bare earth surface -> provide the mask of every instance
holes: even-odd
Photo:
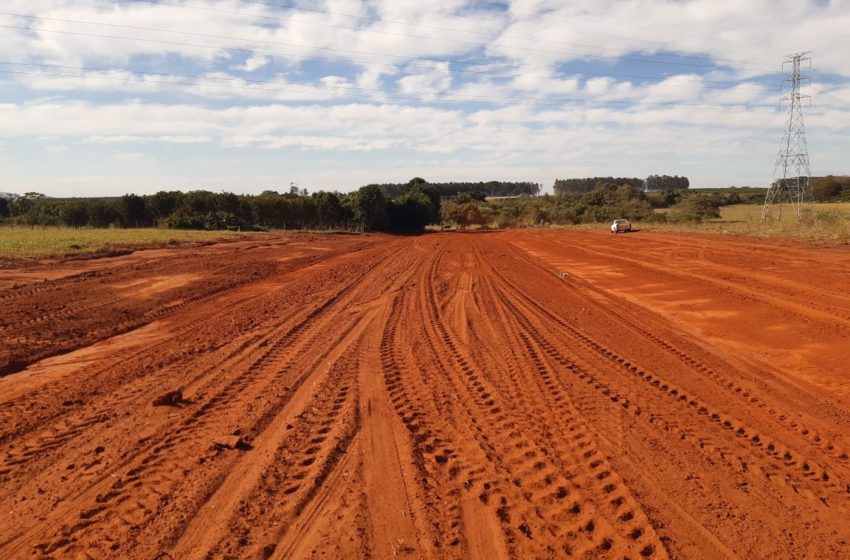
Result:
[[[192,249],[158,249],[117,257],[0,272],[0,558],[568,558],[817,559],[850,558],[850,252],[724,237],[642,233],[618,236],[600,232],[513,232],[411,236],[275,236]]]

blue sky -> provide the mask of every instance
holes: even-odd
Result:
[[[813,174],[848,173],[850,78],[847,31],[850,27],[850,1],[795,1],[659,0],[579,1],[522,0],[507,2],[437,0],[432,2],[336,0],[313,2],[278,0],[164,0],[111,2],[98,0],[6,0],[0,11],[0,191],[36,191],[55,196],[112,195],[198,188],[253,193],[297,183],[304,188],[348,191],[368,182],[398,182],[418,175],[431,180],[535,180],[550,188],[555,178],[591,175],[644,176],[655,173],[688,175],[695,187],[768,184],[785,116],[778,103],[781,61],[787,53],[812,50],[812,106],[805,110]]]

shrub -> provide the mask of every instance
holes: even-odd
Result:
[[[700,194],[687,197],[673,207],[671,217],[681,221],[701,221],[705,219],[720,218],[720,202],[710,195],[704,195]]]

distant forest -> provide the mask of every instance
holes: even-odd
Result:
[[[485,197],[526,196],[535,196],[540,193],[541,185],[533,182],[517,182],[491,181],[489,182],[464,182],[428,183],[428,187],[434,191],[442,197],[450,197],[465,193],[474,194],[479,193]],[[379,184],[370,186],[377,186],[388,197],[393,198],[404,195],[410,188],[411,182],[403,184]]]
[[[588,177],[586,178],[556,179],[553,188],[555,196],[565,197],[578,195],[592,191],[600,185],[607,184],[618,185],[628,185],[637,189],[643,189],[644,185],[644,180],[639,178],[621,177],[617,178],[613,177]]]
[[[719,216],[719,207],[732,204],[762,203],[766,189],[743,188],[713,189],[687,189],[687,178],[656,176],[660,184],[669,185],[663,190],[646,189],[653,179],[599,177],[559,180],[554,184],[556,196],[538,196],[540,186],[532,182],[446,183],[433,184],[416,177],[405,184],[367,185],[352,193],[342,193],[322,191],[312,193],[293,187],[287,192],[266,191],[255,196],[205,191],[162,191],[152,195],[127,195],[110,198],[51,198],[33,192],[18,196],[0,193],[0,223],[35,227],[54,226],[104,228],[168,227],[177,229],[236,230],[246,231],[275,229],[419,232],[429,225],[452,225],[462,229],[472,226],[520,227],[529,225],[594,223],[621,217],[650,221],[711,219]],[[850,201],[850,176],[826,176],[811,179],[816,201]],[[665,214],[654,212],[660,208],[670,208]]]
[[[439,197],[421,188],[390,200],[376,187],[364,187],[354,193],[346,194],[322,191],[311,194],[295,189],[286,193],[267,191],[257,196],[240,195],[205,191],[162,191],[152,195],[129,194],[116,198],[60,199],[48,198],[38,193],[27,193],[10,201],[0,202],[0,216],[17,225],[84,227],[100,228],[113,227],[131,228],[164,227],[179,229],[229,230],[300,229],[395,230],[419,229],[438,219]]]
[[[168,227],[180,229],[243,230],[283,229],[417,231],[428,225],[442,223],[441,202],[455,198],[483,201],[488,196],[531,196],[539,194],[541,185],[531,182],[471,182],[429,183],[419,177],[404,184],[367,185],[352,193],[319,191],[311,194],[294,186],[287,192],[267,191],[255,196],[205,191],[162,191],[152,195],[129,194],[116,198],[78,198],[62,199],[50,198],[38,193],[27,193],[14,199],[0,198],[0,218],[15,224],[32,226],[103,227]]]
[[[571,196],[589,192],[603,184],[626,185],[649,191],[660,191],[688,189],[690,185],[689,179],[685,177],[662,175],[652,175],[644,179],[629,177],[596,177],[565,179],[556,179],[554,186],[554,193],[558,196]]]

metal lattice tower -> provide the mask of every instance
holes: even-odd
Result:
[[[801,93],[801,83],[809,78],[801,74],[802,63],[811,61],[810,52],[804,52],[788,56],[783,63],[783,71],[787,65],[791,65],[791,74],[782,82],[790,84],[790,91],[781,101],[789,101],[789,111],[773,174],[773,180],[767,194],[761,216],[762,223],[767,220],[774,205],[778,205],[779,217],[781,221],[782,203],[790,202],[798,222],[802,219],[804,207],[809,207],[814,218],[813,196],[810,181],[811,176],[806,136],[802,110],[802,100],[810,97]]]

